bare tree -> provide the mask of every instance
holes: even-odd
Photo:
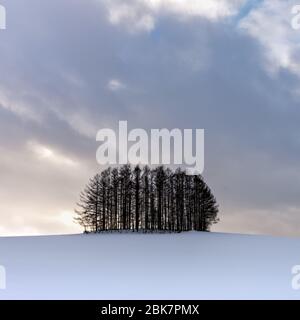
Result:
[[[110,230],[155,231],[164,231],[177,232],[193,230],[202,231],[209,231],[212,225],[218,222],[218,206],[215,198],[202,176],[190,176],[184,171],[179,168],[174,172],[161,166],[152,170],[148,167],[141,169],[138,165],[132,170],[128,164],[120,168],[107,169],[93,177],[80,195],[80,200],[78,204],[76,221],[84,227],[86,231],[95,232]]]

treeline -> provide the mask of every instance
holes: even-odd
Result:
[[[137,165],[133,170],[129,164],[119,168],[107,169],[93,177],[80,195],[80,200],[78,204],[76,221],[88,232],[95,232],[117,230],[148,231],[163,231],[178,232],[191,230],[204,231],[209,231],[211,225],[217,222],[218,205],[215,198],[201,176],[190,176],[180,169],[173,171],[169,168],[159,167],[151,170],[148,166],[141,168]]]

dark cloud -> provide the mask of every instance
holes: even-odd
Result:
[[[55,232],[56,225],[60,231],[73,232],[73,228],[58,219],[64,211],[72,212],[79,192],[90,175],[98,169],[95,159],[96,148],[95,135],[97,130],[104,127],[117,127],[119,120],[128,120],[131,127],[155,128],[204,128],[206,132],[206,166],[204,176],[213,189],[220,204],[220,223],[216,230],[242,232],[296,235],[300,224],[297,212],[300,207],[299,192],[300,187],[299,160],[299,97],[292,92],[297,89],[298,77],[284,69],[273,77],[265,68],[264,49],[257,41],[228,20],[212,21],[201,16],[182,20],[173,15],[156,16],[154,29],[150,32],[130,33],[127,29],[109,24],[106,8],[97,1],[46,1],[29,0],[23,3],[2,0],[8,11],[8,29],[0,34],[0,142],[1,186],[0,222],[4,234],[13,232],[26,233],[31,226],[37,233]],[[56,160],[37,157],[27,145],[32,142],[55,151]],[[72,159],[79,167],[66,167],[58,162],[63,159]],[[122,84],[122,90],[110,90],[109,84],[113,79]],[[15,221],[13,216],[24,217]]]

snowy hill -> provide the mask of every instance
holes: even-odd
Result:
[[[0,290],[0,299],[135,299],[257,299],[268,298],[272,299],[283,298],[300,299],[300,291],[293,290],[291,285],[292,277],[291,268],[300,263],[300,239],[293,239],[211,233],[183,233],[181,234],[108,234],[37,237],[0,238],[0,264],[6,268],[7,290]]]

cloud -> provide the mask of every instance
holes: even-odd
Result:
[[[114,25],[124,24],[129,30],[134,32],[145,31],[149,31],[153,30],[155,26],[155,22],[154,17],[150,14],[144,12],[143,8],[140,8],[138,3],[127,4],[114,1],[108,1],[107,5],[108,9],[108,15],[110,23]]]
[[[102,128],[117,129],[119,119],[128,120],[129,129],[140,128],[147,130],[154,128],[204,128],[206,133],[204,176],[219,201],[221,222],[215,230],[222,231],[282,234],[295,234],[300,225],[299,172],[300,143],[299,126],[300,116],[299,95],[294,95],[292,89],[299,87],[296,37],[300,33],[289,28],[290,10],[280,12],[281,4],[277,1],[259,4],[244,12],[239,9],[245,1],[121,1],[71,1],[61,0],[45,1],[41,7],[39,0],[29,0],[25,7],[13,0],[5,5],[11,14],[9,28],[1,34],[0,49],[1,53],[0,106],[0,223],[4,234],[75,232],[69,218],[81,191],[90,176],[102,169],[96,162],[97,143],[95,139],[97,131]]]
[[[205,17],[211,20],[216,20],[223,17],[235,15],[238,11],[238,10],[245,1],[241,0],[211,0],[203,1],[199,0],[191,1],[169,0],[152,0],[148,1],[144,0],[143,2],[147,4],[149,8],[156,12],[163,11],[173,13],[179,16],[196,16]]]
[[[116,79],[113,79],[109,81],[107,86],[109,90],[114,91],[118,91],[125,88],[125,86],[120,80]]]
[[[155,27],[157,18],[161,15],[173,15],[181,19],[187,19],[193,17],[202,17],[214,21],[237,14],[238,10],[246,1],[244,0],[208,0],[204,1],[200,0],[187,1],[177,0],[135,0],[127,2],[116,0],[106,0],[104,2],[107,8],[109,21],[114,25],[124,25],[130,32],[152,31]]]
[[[214,231],[219,232],[223,232],[222,228],[226,228],[228,232],[241,233],[241,227],[244,233],[251,234],[259,234],[283,236],[299,236],[299,222],[297,216],[300,210],[300,206],[295,208],[285,208],[280,211],[257,210],[243,211],[245,213],[241,216],[239,211],[234,211],[224,215],[224,220],[222,224],[214,226]],[[257,224],[257,221],[263,221],[267,218],[267,223]],[[273,219],[269,219],[270,216]]]
[[[38,160],[42,161],[46,161],[53,164],[60,166],[73,167],[78,167],[79,164],[75,161],[68,157],[54,150],[50,147],[43,145],[33,141],[29,141],[27,144],[28,149],[36,156]]]
[[[20,97],[21,98],[17,97],[16,96],[13,92],[9,92],[0,86],[0,108],[2,108],[12,113],[23,120],[28,120],[33,121],[39,123],[42,121],[42,115],[38,112],[29,104]],[[26,96],[26,94],[21,94],[22,97]]]
[[[291,10],[295,4],[294,0],[283,1],[279,0],[265,0],[258,6],[246,17],[240,22],[240,28],[244,30],[248,33],[260,43],[264,49],[264,53],[266,60],[266,66],[269,72],[273,73],[277,73],[282,70],[286,70],[300,77],[300,57],[299,32],[293,29],[291,24],[293,16],[292,17]]]

